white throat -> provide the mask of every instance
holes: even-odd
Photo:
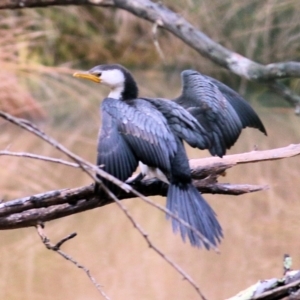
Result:
[[[123,90],[124,90],[123,86],[117,86],[113,88],[112,88],[108,96],[110,98],[117,99],[121,99]]]
[[[108,96],[108,97],[116,99],[121,99],[122,92],[124,91],[125,80],[125,76],[123,72],[121,70],[117,69],[113,69],[111,70],[105,70],[102,72],[101,79],[101,83],[109,87],[110,87],[111,90]]]

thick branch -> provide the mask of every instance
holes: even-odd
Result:
[[[279,279],[275,278],[264,280],[259,281],[255,284],[249,287],[245,290],[240,292],[236,295],[226,300],[277,300],[285,298],[288,299],[299,299],[300,283],[300,270],[295,270],[293,271],[288,271],[284,277]]]
[[[263,65],[253,61],[218,44],[196,28],[181,16],[172,11],[160,3],[156,3],[149,0],[42,0],[4,0],[0,2],[0,9],[13,9],[31,7],[43,7],[57,5],[92,5],[106,7],[114,7],[126,10],[140,18],[145,19],[166,29],[179,38],[202,55],[208,58],[217,64],[226,68],[236,74],[249,80],[260,82],[269,83],[269,87],[274,90],[286,99],[291,104],[296,107],[296,113],[300,108],[300,96],[291,91],[290,89],[275,80],[290,77],[300,77],[300,63],[295,61],[274,63],[267,65]]]
[[[67,216],[73,214],[102,206],[93,194],[93,185],[74,189],[69,189],[59,190],[13,200],[6,202],[0,204],[0,229],[11,229],[31,226],[35,226],[39,220],[44,222]],[[263,151],[254,151],[247,153],[226,156],[222,159],[213,157],[203,159],[191,160],[190,163],[195,184],[201,192],[218,193],[229,194],[234,195],[267,189],[265,186],[237,185],[223,184],[217,183],[217,177],[227,169],[235,165],[240,164],[257,162],[280,159],[295,156],[300,154],[300,144],[282,148]],[[144,181],[133,187],[139,192],[146,195],[165,195],[167,190],[167,186],[161,182],[153,181]],[[125,199],[135,197],[132,193],[123,192],[119,195],[119,199]],[[104,204],[112,203],[108,201]]]
[[[56,6],[77,5],[94,5],[106,7],[110,6],[114,6],[114,1],[112,0],[96,0],[94,1],[80,0],[30,0],[1,0],[0,3],[0,9],[8,9],[29,8],[45,7],[52,6]]]

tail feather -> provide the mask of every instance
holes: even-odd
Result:
[[[215,246],[220,242],[223,235],[221,226],[217,220],[215,212],[213,210],[194,186],[190,183],[183,185],[171,184],[168,189],[167,202],[167,207],[170,211],[193,227],[205,237],[211,244]],[[172,223],[173,231],[176,232],[180,231],[181,236],[184,241],[188,238],[192,246],[199,247],[203,246],[207,249],[210,249],[210,245],[202,239],[192,230],[188,228],[173,218],[172,219]]]

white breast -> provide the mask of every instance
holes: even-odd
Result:
[[[145,175],[145,179],[157,178],[158,179],[168,184],[169,184],[169,182],[167,178],[163,172],[158,168],[156,168],[150,167],[146,165],[141,162],[139,162],[139,166],[142,174]]]

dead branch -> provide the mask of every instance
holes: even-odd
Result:
[[[0,156],[10,156],[19,157],[28,158],[45,161],[49,162],[56,163],[64,165],[69,166],[76,168],[80,168],[80,165],[67,161],[60,159],[50,157],[46,156],[39,155],[31,153],[23,152],[13,152],[5,150],[1,150],[3,151],[0,151]]]
[[[114,194],[107,189],[106,192],[109,197],[119,206],[124,213],[128,219],[145,240],[149,247],[155,251],[155,252],[181,275],[182,275],[185,280],[194,288],[197,293],[203,300],[207,300],[196,283],[183,269],[167,256],[157,247],[152,243],[148,235],[145,231],[134,219],[131,214],[128,210],[120,201]],[[217,252],[219,252],[216,246],[215,246],[206,238],[195,229],[186,223],[181,221],[177,217],[175,218],[189,228],[195,231],[200,237],[204,242],[209,243],[210,247]]]
[[[8,201],[0,204],[0,230],[34,226],[39,221],[45,222],[102,206],[114,202],[108,200],[101,204],[94,198],[92,185],[73,189],[67,189],[51,191],[18,199]],[[300,154],[300,144],[287,146],[288,147],[262,151],[254,151],[247,153],[225,156],[222,158],[211,157],[202,159],[192,160],[190,162],[195,185],[201,192],[208,193],[218,193],[235,195],[254,191],[265,190],[266,186],[239,185],[223,184],[217,182],[218,176],[226,170],[238,164],[250,163],[264,161],[281,159],[295,156]],[[167,190],[167,186],[163,183],[157,180],[147,180],[133,186],[136,191],[147,196],[156,195],[166,195]],[[124,192],[119,195],[119,200],[136,197],[136,194]]]
[[[285,254],[283,262],[284,266],[284,276],[281,278],[275,278],[264,280],[260,280],[255,284],[240,292],[236,295],[226,300],[278,300],[286,297],[291,300],[299,299],[300,289],[300,270],[291,270],[292,262],[292,258],[287,254]]]
[[[44,230],[44,226],[41,224],[37,224],[39,225],[36,225],[37,232],[46,248],[55,252],[59,254],[65,259],[71,262],[78,268],[83,270],[101,295],[102,295],[104,299],[109,300],[111,299],[105,294],[100,285],[96,280],[91,274],[89,270],[84,266],[80,264],[74,259],[69,255],[62,251],[60,248],[64,243],[73,238],[78,234],[74,233],[73,233],[64,238],[54,245],[46,235]]]
[[[284,279],[280,279],[272,278],[274,279],[262,280],[257,282],[257,283],[243,291],[242,291],[235,296],[226,300],[275,300],[282,299],[300,290],[300,279],[291,282],[286,284]],[[298,272],[297,278],[299,278],[300,270]],[[295,298],[298,299],[300,298]]]
[[[202,32],[198,30],[191,24],[181,16],[169,9],[160,2],[153,2],[149,0],[52,0],[4,0],[0,2],[0,9],[15,9],[33,7],[43,7],[57,5],[91,5],[105,7],[113,7],[125,10],[140,18],[142,18],[167,30],[176,36],[200,54],[217,64],[244,78],[261,83],[268,84],[268,87],[278,93],[292,105],[296,108],[296,112],[300,112],[300,96],[281,83],[276,80],[286,78],[300,77],[300,63],[295,61],[273,63],[267,65],[263,65],[253,61],[237,53],[233,52],[212,40]]]

